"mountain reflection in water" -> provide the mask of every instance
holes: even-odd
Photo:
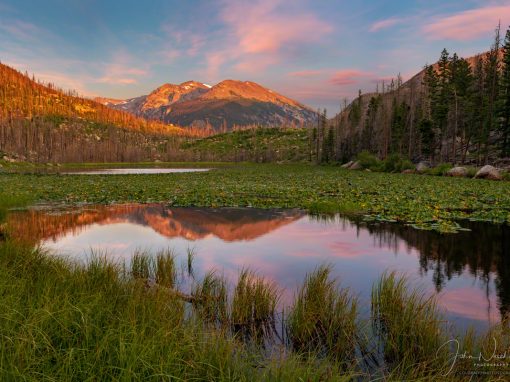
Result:
[[[200,275],[211,269],[218,269],[233,283],[240,268],[249,267],[274,280],[284,289],[283,302],[290,303],[297,287],[304,279],[305,275],[321,263],[330,263],[343,286],[350,287],[364,302],[368,302],[371,286],[385,270],[394,270],[407,274],[412,284],[438,294],[439,304],[447,309],[447,317],[462,328],[470,324],[483,328],[508,314],[510,307],[510,230],[508,226],[469,222],[461,223],[472,231],[445,235],[396,224],[367,224],[359,220],[350,220],[342,217],[324,218],[310,216],[298,210],[266,210],[242,208],[176,208],[158,204],[137,205],[95,206],[60,210],[33,210],[9,213],[8,224],[11,236],[72,256],[82,257],[93,248],[104,250],[110,255],[127,258],[137,248],[174,248],[178,254],[184,255],[190,246],[197,250],[195,267]]]

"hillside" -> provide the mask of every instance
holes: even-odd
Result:
[[[149,94],[127,100],[95,99],[105,105],[117,110],[122,110],[152,120],[157,120],[182,126],[191,126],[207,130],[226,131],[235,127],[260,125],[269,126],[301,126],[316,123],[316,113],[309,108],[293,100],[253,82],[245,81],[225,80],[213,86],[194,81],[184,82],[178,85],[170,84],[165,84],[159,87]]]
[[[77,96],[74,92],[65,92],[50,84],[43,84],[28,76],[4,64],[0,64],[0,152],[26,160],[41,162],[48,161],[117,161],[151,159],[169,155],[177,144],[178,137],[193,133],[173,125],[154,121],[149,121],[126,112],[112,109],[98,102]]]
[[[27,74],[23,74],[4,64],[0,64],[0,118],[32,117],[36,116],[53,115],[76,118],[81,118],[98,123],[108,124],[139,131],[175,134],[181,134],[185,132],[176,126],[149,121],[135,117],[131,114],[109,108],[99,102],[78,96],[73,92],[65,92],[51,84],[43,84],[36,81],[34,77],[30,78]]]
[[[500,148],[502,138],[498,126],[498,105],[502,103],[497,98],[505,96],[499,93],[497,81],[502,65],[503,50],[497,49],[464,59],[444,51],[439,61],[432,65],[426,67],[404,83],[394,80],[382,87],[380,92],[362,94],[331,120],[329,124],[335,132],[335,147],[337,159],[345,161],[354,157],[361,151],[368,150],[383,159],[391,154],[398,154],[416,161],[423,160],[434,163],[449,161],[455,163],[496,163],[504,155]]]

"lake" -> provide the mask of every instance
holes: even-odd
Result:
[[[179,263],[186,263],[188,248],[195,251],[194,269],[197,279],[208,270],[217,269],[233,286],[240,270],[247,267],[276,282],[283,290],[281,308],[290,305],[297,289],[307,274],[321,264],[332,264],[333,273],[344,287],[348,287],[360,298],[363,315],[369,316],[371,288],[385,270],[394,270],[407,275],[412,285],[437,295],[440,306],[445,309],[448,321],[459,331],[473,325],[479,331],[500,320],[510,309],[510,228],[505,225],[494,225],[476,222],[461,222],[462,226],[472,231],[453,234],[441,234],[430,231],[417,230],[405,225],[386,223],[364,223],[361,218],[351,219],[342,216],[326,217],[311,216],[299,210],[268,210],[245,208],[183,208],[169,207],[163,204],[96,206],[68,208],[42,208],[10,212],[8,222],[14,236],[41,245],[56,255],[69,257],[81,261],[89,257],[92,249],[104,253],[116,261],[128,261],[135,249],[174,249]],[[189,290],[189,283],[182,283],[181,288]]]

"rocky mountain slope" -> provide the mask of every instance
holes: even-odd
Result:
[[[316,122],[316,115],[313,110],[293,100],[253,82],[245,81],[225,80],[213,86],[194,81],[184,82],[178,85],[170,84],[165,84],[159,87],[149,94],[126,100],[116,100],[101,98],[95,100],[116,110],[122,110],[152,120],[157,120],[182,126],[191,126],[205,128],[211,128],[217,131],[224,131],[229,130],[236,126],[261,125],[271,126],[292,125],[300,126]]]

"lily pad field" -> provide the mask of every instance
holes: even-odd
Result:
[[[22,174],[10,173],[0,174],[0,194],[37,203],[49,202],[71,204],[92,203],[163,202],[176,206],[227,207],[241,206],[267,208],[298,208],[317,213],[340,213],[363,215],[366,220],[398,222],[412,225],[417,228],[431,229],[443,232],[454,232],[462,228],[462,220],[466,219],[501,223],[510,222],[510,185],[507,181],[497,182],[483,180],[451,178],[409,174],[394,174],[351,171],[332,166],[317,166],[294,164],[247,164],[234,166],[225,166],[201,173],[111,176],[105,175]]]

